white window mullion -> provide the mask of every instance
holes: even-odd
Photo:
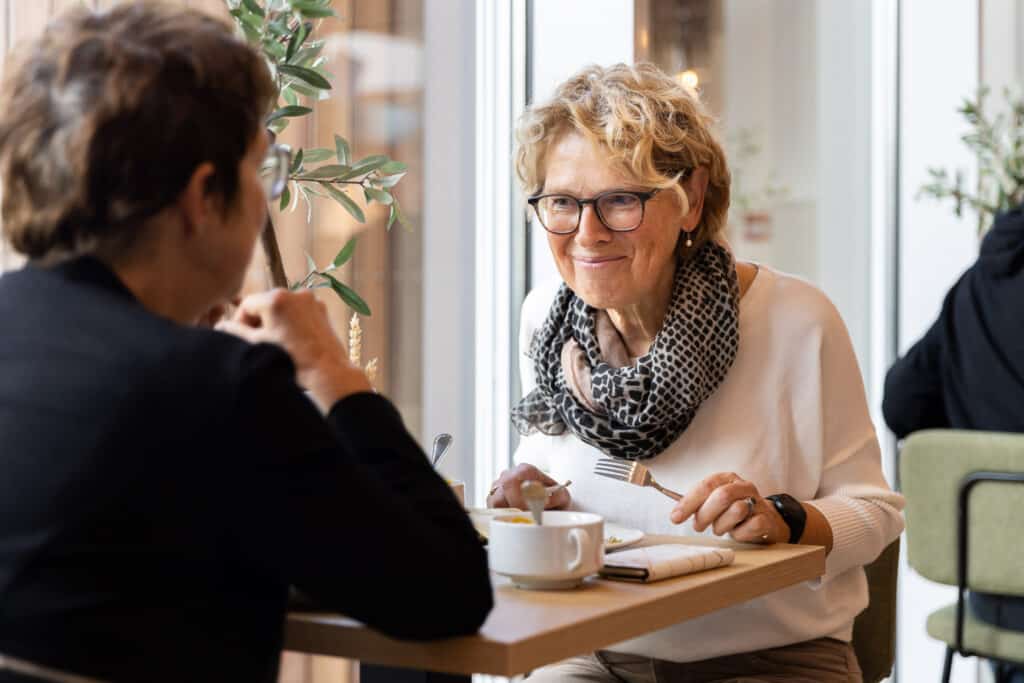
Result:
[[[522,224],[514,219],[518,203],[511,163],[515,117],[523,103],[525,56],[525,1],[499,2],[480,0],[477,5],[476,58],[476,258],[475,441],[476,451],[473,502],[482,504],[491,483],[509,462],[510,425],[509,416],[513,378],[512,352],[517,331],[513,329],[514,309],[519,303],[514,295],[512,266],[516,231]]]

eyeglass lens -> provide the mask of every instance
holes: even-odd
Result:
[[[635,194],[627,192],[614,192],[600,195],[595,203],[597,215],[604,225],[612,230],[633,230],[643,221],[643,200]],[[540,198],[535,207],[539,218],[546,229],[556,233],[572,233],[578,228],[583,206],[577,198],[567,195],[551,195]]]

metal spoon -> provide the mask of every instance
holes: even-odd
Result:
[[[528,480],[521,483],[521,492],[535,522],[538,526],[542,525],[542,516],[548,494],[543,484],[535,480]]]
[[[431,464],[436,468],[438,463],[449,448],[453,440],[452,434],[442,433],[436,436],[432,445],[432,451]]]

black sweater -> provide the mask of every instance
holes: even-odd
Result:
[[[296,586],[313,599],[397,638],[432,639],[476,632],[493,605],[485,554],[469,521],[444,481],[436,475],[389,402],[374,394],[358,394],[338,402],[325,420],[295,383],[291,358],[277,346],[253,345],[215,331],[183,327],[147,312],[107,268],[89,258],[54,269],[29,268],[0,277],[0,652],[86,675],[120,681],[273,681],[276,677],[289,584]]]
[[[886,378],[883,402],[884,417],[891,430],[901,438],[914,431],[927,428],[951,428],[1017,432],[1024,432],[1024,212],[1019,208],[1000,216],[982,242],[979,258],[963,275],[946,296],[939,318],[922,338],[890,370]]]

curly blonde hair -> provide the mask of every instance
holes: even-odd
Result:
[[[587,66],[560,85],[549,101],[529,107],[521,117],[517,129],[516,171],[527,194],[537,194],[543,187],[547,153],[565,133],[574,132],[607,151],[609,159],[618,170],[643,185],[673,190],[679,199],[683,215],[688,211],[689,201],[681,181],[693,169],[701,167],[707,170],[708,180],[701,220],[692,236],[696,246],[724,232],[730,199],[730,174],[723,150],[713,131],[714,120],[706,110],[697,93],[683,86],[651,63],[628,65],[620,63],[609,67]]]

